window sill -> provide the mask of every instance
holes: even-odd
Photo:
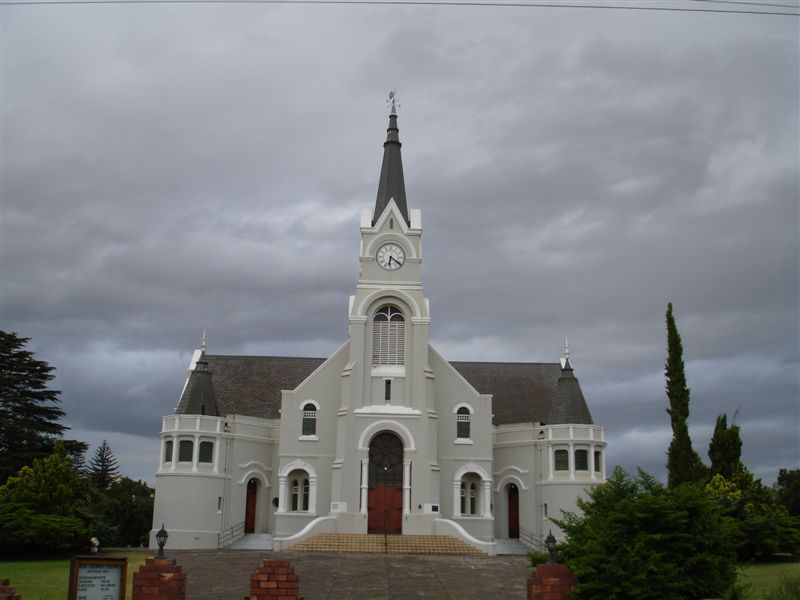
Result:
[[[318,441],[319,439],[317,435],[302,435],[297,439],[300,441]]]
[[[472,439],[464,438],[456,438],[454,442],[454,444],[459,445],[473,445],[474,443]]]

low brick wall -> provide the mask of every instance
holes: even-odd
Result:
[[[272,598],[276,597],[295,600],[298,598],[299,584],[298,576],[294,574],[294,570],[289,561],[277,560],[263,560],[258,569],[251,575],[250,592],[247,600],[258,600],[264,598]]]
[[[11,587],[10,580],[6,579],[0,579],[0,600],[21,600],[21,596],[16,594],[15,588]]]
[[[527,587],[529,600],[569,600],[571,592],[575,589],[577,582],[567,566],[563,564],[540,564],[528,578]]]
[[[148,558],[145,562],[133,576],[132,600],[185,600],[186,592],[186,575],[176,563],[175,559],[163,558]]]

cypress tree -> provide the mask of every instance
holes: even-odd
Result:
[[[89,479],[98,490],[105,490],[119,477],[119,468],[116,460],[107,441],[103,440],[96,450],[95,454],[90,463],[88,471],[88,475]]]
[[[709,445],[708,454],[711,461],[710,472],[711,476],[719,474],[730,480],[734,474],[741,472],[744,468],[741,462],[741,453],[742,443],[739,428],[735,423],[736,415],[732,420],[729,428],[727,424],[727,415],[723,413],[717,417],[714,433]]]
[[[674,320],[672,303],[668,303],[666,315],[668,350],[665,367],[666,391],[669,401],[667,412],[670,416],[673,435],[667,455],[668,486],[671,488],[686,483],[701,482],[705,480],[707,471],[696,451],[693,450],[688,428],[689,406],[690,395],[685,376],[681,338]]]

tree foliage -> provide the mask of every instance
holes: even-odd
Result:
[[[745,469],[741,459],[742,444],[739,426],[735,424],[735,416],[728,428],[726,414],[720,414],[717,419],[713,435],[709,445],[708,454],[711,462],[709,473],[712,477],[718,474],[729,480],[736,474]]]
[[[96,494],[96,498],[92,508],[92,513],[95,518],[91,531],[100,541],[103,546],[137,547],[147,544],[152,523],[154,490],[141,481],[135,481],[125,476],[114,481],[104,492]]]
[[[49,389],[48,384],[53,378],[53,367],[46,362],[36,359],[33,353],[25,348],[29,339],[17,337],[16,333],[0,331],[0,485],[23,466],[31,465],[34,459],[46,456],[51,452],[56,441],[60,440],[68,428],[59,422],[65,413],[58,405],[60,391]],[[76,460],[87,447],[82,442],[68,441],[65,447]]]
[[[119,469],[117,461],[112,452],[110,446],[106,440],[103,440],[96,450],[87,470],[88,477],[92,484],[99,490],[106,490],[119,476]]]
[[[688,428],[690,392],[686,382],[682,342],[674,319],[672,304],[669,302],[666,314],[668,352],[665,366],[666,390],[669,401],[667,412],[670,416],[673,435],[667,455],[668,486],[673,487],[688,483],[698,483],[706,480],[707,470],[696,451],[693,450]]]
[[[780,469],[777,480],[774,486],[778,500],[786,509],[789,515],[796,517],[800,517],[800,469],[786,470],[788,469]]]
[[[88,486],[71,463],[63,442],[57,442],[51,456],[34,460],[31,466],[22,467],[17,475],[9,478],[0,488],[0,553],[9,556],[23,556],[41,554],[54,554],[85,549],[88,541],[87,517],[86,512],[89,494]]]
[[[706,486],[706,490],[719,504],[724,514],[732,520],[737,530],[736,550],[739,561],[749,561],[755,559],[766,559],[778,554],[790,554],[797,555],[800,551],[800,519],[790,516],[784,507],[777,500],[773,491],[766,487],[744,467],[729,479],[717,473]]]
[[[640,470],[638,479],[632,479],[618,466],[606,483],[591,489],[588,500],[578,499],[578,506],[583,515],[568,513],[558,524],[567,535],[568,541],[561,549],[561,554],[578,580],[577,594],[583,600],[688,600],[721,596],[734,584],[736,576],[735,549],[736,530],[730,519],[724,516],[717,502],[698,485],[689,484],[667,488]]]

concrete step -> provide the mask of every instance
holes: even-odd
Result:
[[[306,552],[343,552],[436,555],[485,556],[485,553],[466,543],[451,536],[439,535],[391,535],[385,536],[381,534],[319,534],[290,547],[289,551]]]
[[[496,548],[496,555],[526,555],[533,549],[522,543],[519,539],[507,538],[495,538]]]
[[[226,547],[228,549],[251,550],[273,550],[273,538],[272,534],[245,534],[245,535]]]

